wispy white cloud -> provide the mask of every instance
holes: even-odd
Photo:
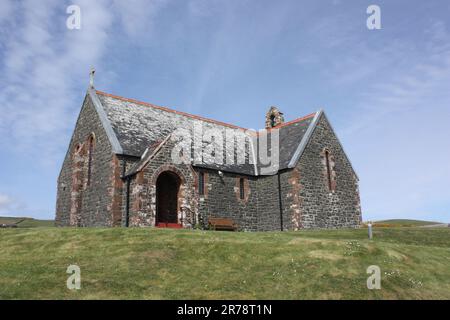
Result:
[[[260,54],[260,50],[269,42],[275,40],[282,33],[285,26],[284,20],[291,14],[289,4],[271,4],[270,10],[257,11],[258,19],[242,19],[238,12],[250,13],[254,11],[248,2],[241,2],[198,0],[190,0],[188,9],[191,18],[205,22],[209,27],[205,42],[202,46],[204,58],[196,71],[196,81],[194,91],[188,103],[191,112],[198,112],[203,105],[205,99],[214,84],[232,82],[234,78],[241,76],[245,71]]]
[[[33,1],[25,1],[16,6],[12,13],[15,19],[5,26],[11,33],[2,35],[2,41],[5,45],[0,82],[4,85],[0,95],[0,103],[2,107],[2,116],[0,122],[0,131],[3,137],[9,137],[0,141],[4,148],[32,154],[38,151],[44,161],[51,163],[55,160],[53,155],[61,148],[62,142],[67,139],[67,131],[74,113],[74,105],[80,102],[72,93],[82,78],[86,78],[85,74],[91,64],[95,64],[102,55],[106,42],[106,33],[111,24],[110,16],[102,10],[104,2],[82,1],[78,2],[82,9],[82,31],[66,29],[65,16],[66,5],[61,1],[48,0],[39,2]]]
[[[4,194],[0,194],[0,212],[4,210],[6,208],[12,203],[12,199],[8,196]]]
[[[431,207],[434,214],[446,215],[450,193],[446,183],[450,178],[450,167],[446,165],[444,159],[450,158],[450,149],[445,147],[448,143],[447,138],[450,134],[450,130],[444,119],[450,118],[450,109],[448,108],[450,80],[450,50],[449,46],[450,34],[441,21],[436,21],[424,32],[427,36],[422,50],[416,50],[413,57],[407,55],[409,43],[396,43],[395,48],[403,47],[398,51],[392,51],[392,62],[402,56],[408,64],[392,64],[378,75],[377,81],[366,81],[367,86],[356,96],[354,114],[346,120],[347,127],[341,131],[349,145],[360,145],[360,149],[355,151],[354,158],[359,159],[363,176],[361,182],[362,188],[363,206],[365,201],[368,215],[371,216],[427,218]],[[371,65],[375,72],[385,61],[391,59],[388,55],[383,57],[384,61],[372,60]],[[365,147],[360,144],[365,141],[369,144]]]
[[[0,2],[0,25],[1,25],[11,18],[13,9],[13,3],[10,1],[4,1]]]
[[[360,176],[362,204],[366,218],[412,217],[425,218],[431,214],[444,217],[449,207],[450,191],[446,186],[450,176],[450,166],[444,165],[443,160],[450,157],[450,148],[446,148],[450,129],[444,119],[450,118],[448,104],[450,97],[450,34],[448,25],[442,20],[426,18],[419,23],[428,27],[413,33],[410,26],[396,26],[394,35],[392,24],[387,30],[373,31],[365,30],[363,25],[357,26],[354,20],[349,20],[347,14],[338,12],[332,17],[315,22],[304,32],[307,45],[293,60],[302,68],[311,68],[320,72],[321,79],[331,87],[347,93],[343,99],[325,107],[341,117],[338,121],[338,132]]]
[[[126,1],[120,0],[113,0],[113,4],[112,7],[121,23],[126,34],[131,37],[131,39],[139,40],[138,36],[147,35],[153,32],[154,28],[154,21],[156,16],[164,6],[168,4],[168,0],[154,0],[150,1],[146,0],[130,0]]]
[[[24,203],[23,203],[12,197],[6,194],[4,194],[0,193],[0,215],[6,215],[13,216],[17,214],[22,211],[25,207]]]
[[[4,45],[1,66],[0,83],[2,88],[0,92],[1,117],[0,122],[1,146],[7,150],[31,155],[39,151],[39,159],[49,164],[55,164],[65,146],[81,102],[79,93],[80,87],[87,86],[88,72],[90,66],[102,67],[102,61],[107,53],[108,46],[117,44],[110,43],[110,36],[116,29],[117,20],[122,24],[125,35],[130,38],[138,37],[140,32],[147,32],[154,16],[165,1],[155,1],[151,2],[135,0],[131,2],[101,0],[97,1],[81,0],[75,2],[81,9],[81,30],[70,30],[66,28],[66,9],[69,3],[55,0],[13,2],[8,0],[2,1],[0,21],[4,32],[0,33],[0,42]]]
[[[192,0],[188,2],[188,11],[190,15],[197,17],[203,17],[210,16],[211,12],[215,9],[214,8],[217,4],[217,2],[213,0],[214,1],[204,0]]]
[[[450,40],[450,35],[441,21],[437,21],[423,32],[431,37],[425,42],[424,50],[415,54],[414,60],[405,55],[411,48],[406,44],[392,44],[395,50],[387,49],[387,54],[382,56],[384,61],[391,61],[389,69],[384,68],[382,73],[378,73],[377,81],[367,81],[367,88],[360,93],[359,107],[365,114],[357,114],[358,121],[354,121],[344,132],[350,135],[356,133],[359,129],[366,128],[389,114],[401,112],[419,112],[427,108],[435,108],[432,104],[447,103],[448,93],[446,89],[450,84]],[[374,72],[382,68],[382,64],[388,64],[379,59],[371,60],[370,67]],[[407,65],[394,66],[402,58],[407,61]],[[349,73],[354,72],[349,68]]]

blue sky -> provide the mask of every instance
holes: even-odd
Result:
[[[22,215],[40,218],[54,218],[56,180],[88,83],[89,67],[96,66],[96,89],[256,129],[264,126],[264,114],[270,105],[279,106],[287,121],[324,108],[359,175],[363,219],[408,218],[450,221],[450,124],[450,1],[374,0],[275,1],[195,0],[119,1],[1,0],[0,9],[0,215]],[[71,3],[81,7],[81,30],[68,30],[66,9]],[[381,30],[368,30],[366,9],[371,3],[381,7]]]

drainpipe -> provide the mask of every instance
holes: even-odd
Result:
[[[125,227],[129,227],[129,211],[130,193],[130,178],[128,175],[126,182],[126,200],[125,217]]]
[[[278,196],[279,200],[280,218],[280,230],[283,231],[283,210],[282,203],[281,186],[280,173],[278,170],[278,176],[277,174],[278,182]]]
[[[125,176],[126,172],[126,162],[124,158],[122,161],[122,179],[126,179],[126,194],[125,213],[125,227],[129,227],[129,212],[130,192],[130,176]]]

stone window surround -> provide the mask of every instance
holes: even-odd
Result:
[[[334,194],[336,191],[337,183],[336,178],[335,163],[335,159],[332,153],[328,147],[325,147],[321,153],[320,155],[321,155],[322,164],[324,168],[323,170],[323,174],[325,179],[326,187],[330,194]],[[329,167],[328,169],[327,162],[327,153],[328,155],[328,163]]]
[[[250,188],[249,184],[248,177],[242,176],[236,176],[235,180],[235,188],[234,188],[237,200],[241,203],[247,203],[249,199],[250,192]],[[244,191],[244,199],[241,199],[241,192],[240,188],[241,182],[240,184],[241,179],[243,179]]]
[[[195,178],[194,186],[197,194],[201,202],[202,200],[208,199],[208,195],[209,187],[208,189],[209,176],[208,172],[205,170],[198,170],[200,171],[196,171]],[[203,173],[203,179],[204,177],[203,184],[203,194],[200,194],[200,190],[199,181],[200,173]]]
[[[84,156],[84,145],[81,143],[77,143],[74,147],[72,154],[71,185],[71,198],[70,209],[69,222],[71,226],[79,226],[81,221],[81,211],[82,199],[83,183],[82,179]]]
[[[245,199],[245,187],[244,178],[240,178],[239,181],[239,195],[241,200]]]
[[[169,171],[177,175],[180,180],[180,184],[177,196],[178,200],[177,202],[178,222],[183,224],[183,210],[182,205],[185,201],[186,197],[186,178],[182,172],[178,168],[173,165],[167,164],[163,164],[159,168],[155,170],[151,177],[150,182],[150,187],[156,192],[156,184],[157,180],[161,173]],[[154,208],[153,217],[156,217],[156,193],[155,197],[151,196],[151,201],[150,206]],[[156,222],[154,220],[153,224]]]

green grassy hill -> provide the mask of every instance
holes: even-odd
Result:
[[[426,221],[422,220],[402,219],[390,219],[386,220],[374,221],[374,226],[391,227],[417,227],[434,225],[441,224],[440,222]]]
[[[373,241],[367,240],[367,229],[256,233],[174,230],[146,228],[45,228],[19,229],[0,229],[0,299],[229,299],[450,299],[450,228],[389,228],[375,229]],[[81,267],[81,290],[71,291],[66,288],[66,269],[71,263]],[[382,271],[381,290],[368,290],[366,284],[367,277],[366,270],[369,265],[378,265]]]
[[[0,217],[0,224],[16,224],[20,228],[41,227],[50,227],[54,226],[54,220],[41,220],[32,218],[20,217]]]

